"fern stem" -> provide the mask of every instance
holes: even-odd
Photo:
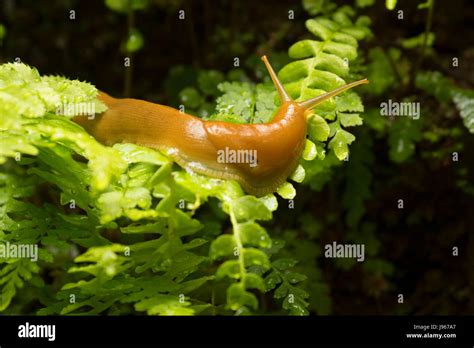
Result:
[[[420,65],[424,58],[426,51],[428,41],[428,37],[431,30],[432,24],[434,5],[435,0],[431,0],[430,5],[428,11],[426,24],[422,48],[420,58]]]
[[[419,57],[412,74],[410,83],[413,85],[418,71],[420,68],[425,56],[427,47],[429,34],[431,30],[432,25],[434,8],[434,4],[435,0],[431,0],[429,4],[429,5],[426,22],[425,26],[425,30],[423,40],[422,46],[421,48]]]
[[[395,62],[388,52],[384,46],[381,46],[382,51],[391,66],[397,80],[400,86],[404,85],[403,84],[403,80],[401,75]]]
[[[238,223],[235,217],[234,213],[231,208],[230,211],[230,217],[233,228],[233,233],[237,244],[238,252],[239,265],[240,267],[241,280],[244,286],[245,286],[245,268],[243,256],[242,251],[243,253],[243,245],[241,240],[239,228]]]

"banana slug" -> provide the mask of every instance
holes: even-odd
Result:
[[[263,124],[236,124],[218,121],[206,121],[179,111],[170,107],[141,100],[128,98],[116,99],[100,91],[98,98],[107,105],[108,110],[92,119],[85,117],[72,118],[100,142],[107,145],[123,142],[133,143],[163,151],[170,156],[181,166],[188,170],[222,179],[232,179],[238,181],[249,194],[261,196],[274,192],[288,177],[296,169],[305,144],[308,111],[316,105],[353,87],[369,81],[365,79],[353,82],[321,95],[302,102],[295,102],[289,97],[267,59],[264,55],[263,61],[278,92],[281,103],[271,122]]]

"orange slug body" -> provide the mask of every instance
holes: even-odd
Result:
[[[205,121],[167,106],[136,99],[118,99],[101,92],[98,97],[107,105],[108,110],[91,120],[85,117],[75,117],[73,120],[82,126],[99,141],[107,145],[123,142],[136,144],[160,150],[172,157],[181,166],[195,172],[223,179],[233,179],[238,181],[248,193],[259,196],[274,192],[295,170],[304,147],[306,135],[306,111],[318,103],[351,87],[347,84],[337,90],[301,103],[294,102],[287,95],[265,57],[262,57],[279,92],[282,103],[271,122],[263,124],[238,124],[216,121]]]
[[[84,117],[73,118],[99,141],[107,145],[123,142],[136,144],[161,150],[169,155],[181,166],[196,172],[214,177],[237,180],[247,192],[259,196],[275,191],[296,168],[303,148],[306,135],[306,120],[303,109],[296,102],[287,102],[282,105],[270,123],[242,125],[216,121],[207,121],[181,112],[173,108],[136,99],[116,99],[102,93],[98,97],[108,105],[108,111],[91,120]],[[255,158],[244,163],[226,163],[224,154],[228,153],[227,159],[232,158],[229,154],[237,155],[242,153],[241,159],[248,159],[248,154],[256,154]],[[219,153],[224,160],[220,164]]]

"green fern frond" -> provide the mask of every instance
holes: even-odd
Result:
[[[283,67],[278,74],[292,98],[301,101],[317,96],[341,86],[345,84],[350,71],[350,62],[357,58],[358,41],[370,36],[370,32],[363,20],[359,20],[354,24],[351,18],[351,11],[346,8],[341,8],[330,17],[323,16],[307,20],[306,27],[317,39],[299,41],[289,48],[289,56],[296,60]],[[333,100],[329,100],[315,107],[314,111],[315,115],[309,121],[309,139],[321,148],[325,147],[324,143],[329,139],[328,148],[332,150],[341,161],[348,156],[348,145],[356,138],[342,128],[363,124],[358,113],[363,111],[363,106],[360,99],[355,92],[349,91]],[[333,121],[329,125],[327,121]]]
[[[453,93],[453,100],[458,110],[466,128],[468,129],[470,133],[474,133],[474,91],[457,91]]]
[[[434,96],[439,101],[444,103],[452,101],[458,110],[465,126],[469,131],[470,133],[474,133],[474,91],[470,89],[466,89],[455,86],[450,80],[439,72],[433,71],[426,71],[418,74],[416,78],[416,86],[422,89],[430,95]]]

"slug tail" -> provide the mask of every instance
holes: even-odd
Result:
[[[336,96],[352,88],[362,84],[366,84],[369,83],[368,79],[362,79],[342,86],[337,88],[332,91],[323,94],[318,96],[299,103],[300,106],[307,110],[312,108],[317,105],[332,97]]]
[[[266,56],[265,55],[261,57],[261,58],[265,65],[276,88],[278,92],[281,103],[291,101],[291,99],[285,90],[283,86],[279,80],[277,75],[273,69]]]
[[[112,97],[108,94],[102,91],[98,91],[98,93],[97,98],[107,105],[107,106],[113,104],[117,99]]]

